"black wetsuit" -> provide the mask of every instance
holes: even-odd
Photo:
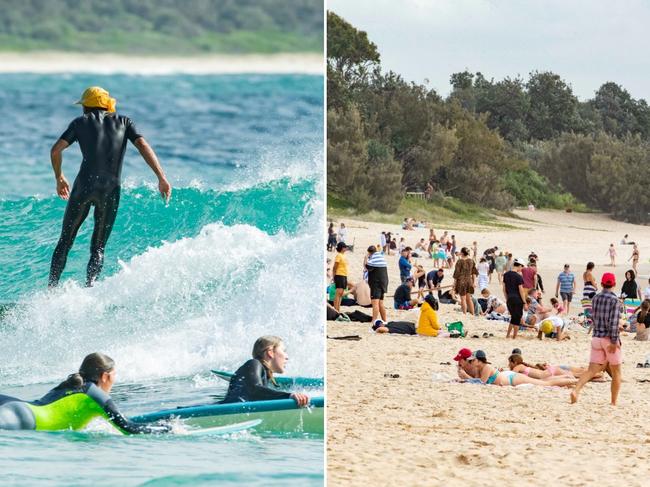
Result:
[[[87,113],[73,120],[60,138],[70,144],[78,140],[83,158],[80,169],[72,188],[65,212],[61,235],[52,258],[49,280],[49,286],[57,286],[66,263],[68,253],[73,243],[79,228],[88,215],[91,205],[95,207],[94,212],[94,227],[91,244],[91,254],[87,269],[86,285],[91,285],[100,273],[103,265],[104,249],[111,232],[116,217],[120,196],[121,172],[127,141],[135,142],[141,136],[132,121],[126,117],[100,109],[93,109]]]
[[[0,429],[18,430],[23,429],[49,431],[71,429],[75,430],[83,428],[92,420],[97,417],[103,417],[121,431],[128,434],[151,433],[159,433],[171,431],[168,425],[155,425],[137,424],[132,422],[122,415],[108,394],[92,382],[86,382],[79,388],[72,388],[59,386],[53,389],[40,399],[28,402],[10,396],[0,395]]]
[[[266,370],[260,361],[256,359],[250,359],[239,368],[230,380],[229,388],[227,394],[221,403],[228,403],[266,400],[285,399],[292,397],[290,393],[281,391],[268,387],[269,381]]]

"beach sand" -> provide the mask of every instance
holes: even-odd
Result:
[[[507,358],[514,346],[522,349],[525,361],[587,366],[590,338],[583,331],[571,331],[571,341],[538,340],[532,332],[521,333],[517,340],[505,339],[506,324],[462,315],[457,305],[442,305],[438,315],[441,323],[461,320],[470,333],[465,339],[417,337],[373,334],[368,324],[328,322],[328,336],[360,334],[361,341],[328,340],[327,364],[328,426],[327,463],[329,485],[505,485],[512,480],[523,486],[648,485],[650,434],[645,413],[650,409],[650,383],[639,383],[636,379],[650,379],[650,369],[635,368],[650,352],[650,343],[632,341],[633,335],[623,336],[623,383],[617,408],[610,406],[610,383],[587,383],[577,405],[569,405],[569,389],[538,387],[516,388],[454,383],[443,380],[457,378],[454,357],[459,348],[483,349],[495,366],[507,367]],[[547,300],[554,294],[556,278],[564,263],[570,263],[578,281],[578,295],[582,292],[582,272],[588,259],[596,262],[595,277],[610,269],[606,255],[609,243],[615,243],[617,251],[617,291],[630,264],[622,264],[631,255],[632,247],[618,244],[625,233],[640,244],[640,286],[646,287],[650,253],[650,228],[613,221],[604,215],[567,213],[554,211],[520,211],[519,216],[535,221],[506,220],[521,229],[505,230],[492,227],[434,227],[439,237],[444,229],[455,235],[460,247],[478,241],[479,253],[493,244],[525,260],[530,251],[537,252]],[[356,251],[347,254],[351,282],[360,280],[365,248],[378,241],[381,230],[402,233],[411,247],[422,237],[428,238],[428,228],[402,232],[397,226],[340,219],[349,227],[348,242],[355,241]],[[391,298],[386,300],[389,319],[417,321],[418,311],[394,311]],[[390,296],[399,283],[397,256],[389,256]],[[431,259],[417,259],[429,271],[432,267]],[[492,333],[494,337],[474,339],[470,335]],[[491,289],[501,295],[495,274]],[[451,271],[447,271],[443,284],[451,284]],[[572,316],[581,311],[575,299]],[[398,378],[384,377],[385,373],[399,374]]]
[[[185,74],[194,74],[198,75],[251,73],[256,74],[303,74],[324,75],[324,56],[317,53],[278,54],[272,55],[242,55],[150,56],[132,56],[120,54],[113,54],[53,52],[0,52],[0,73],[84,73],[107,74],[152,75]]]

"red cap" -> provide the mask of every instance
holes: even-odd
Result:
[[[604,273],[601,279],[601,284],[605,287],[612,287],[616,285],[616,279],[614,274],[612,273],[606,272],[608,273]]]
[[[461,348],[455,358],[452,360],[458,361],[469,358],[472,354],[471,350],[467,348]]]

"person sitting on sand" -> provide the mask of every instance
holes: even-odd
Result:
[[[428,246],[426,243],[424,238],[421,238],[415,247],[415,250],[421,252],[422,254],[423,255],[428,253]]]
[[[576,367],[565,365],[561,365],[537,364],[533,365],[526,363],[520,353],[513,353],[508,359],[510,370],[538,379],[544,380],[554,376],[570,376],[576,378],[587,371],[587,367]],[[602,374],[598,377],[594,377],[598,379],[602,378]]]
[[[631,269],[625,272],[625,280],[622,286],[620,295],[622,298],[631,300],[642,299],[641,292],[636,282],[636,276],[635,271]]]
[[[489,289],[485,288],[481,292],[481,294],[486,301],[487,305],[485,312],[481,313],[484,315],[488,315],[493,312],[501,314],[505,314],[507,312],[507,308],[505,304],[494,295],[490,294]]]
[[[634,340],[641,341],[648,341],[648,337],[650,328],[650,299],[645,299],[641,304],[640,309],[637,315],[637,330],[635,335]]]
[[[439,306],[436,299],[433,295],[429,294],[424,298],[424,302],[420,309],[420,315],[418,320],[417,331],[418,335],[430,336],[434,337],[439,336],[440,330],[440,325],[438,321],[437,311]]]
[[[409,310],[418,305],[418,299],[411,299],[411,291],[414,285],[414,280],[412,276],[406,278],[403,284],[398,287],[395,291],[394,296],[394,308],[400,310]]]
[[[486,384],[492,384],[502,386],[517,386],[523,384],[531,384],[545,386],[571,386],[577,383],[576,378],[565,376],[550,377],[543,380],[530,377],[526,375],[509,370],[505,371],[500,371],[488,362],[485,352],[481,350],[477,350],[467,359],[474,367],[478,377]]]

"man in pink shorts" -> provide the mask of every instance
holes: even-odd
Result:
[[[614,273],[604,273],[601,282],[603,290],[594,297],[592,301],[594,326],[589,367],[586,373],[582,374],[575,388],[571,393],[570,397],[571,403],[575,403],[583,386],[597,374],[603,372],[609,364],[609,371],[612,377],[611,390],[611,404],[616,405],[617,399],[621,384],[621,369],[622,357],[621,342],[619,336],[619,322],[621,310],[621,304],[612,289],[616,285]]]

